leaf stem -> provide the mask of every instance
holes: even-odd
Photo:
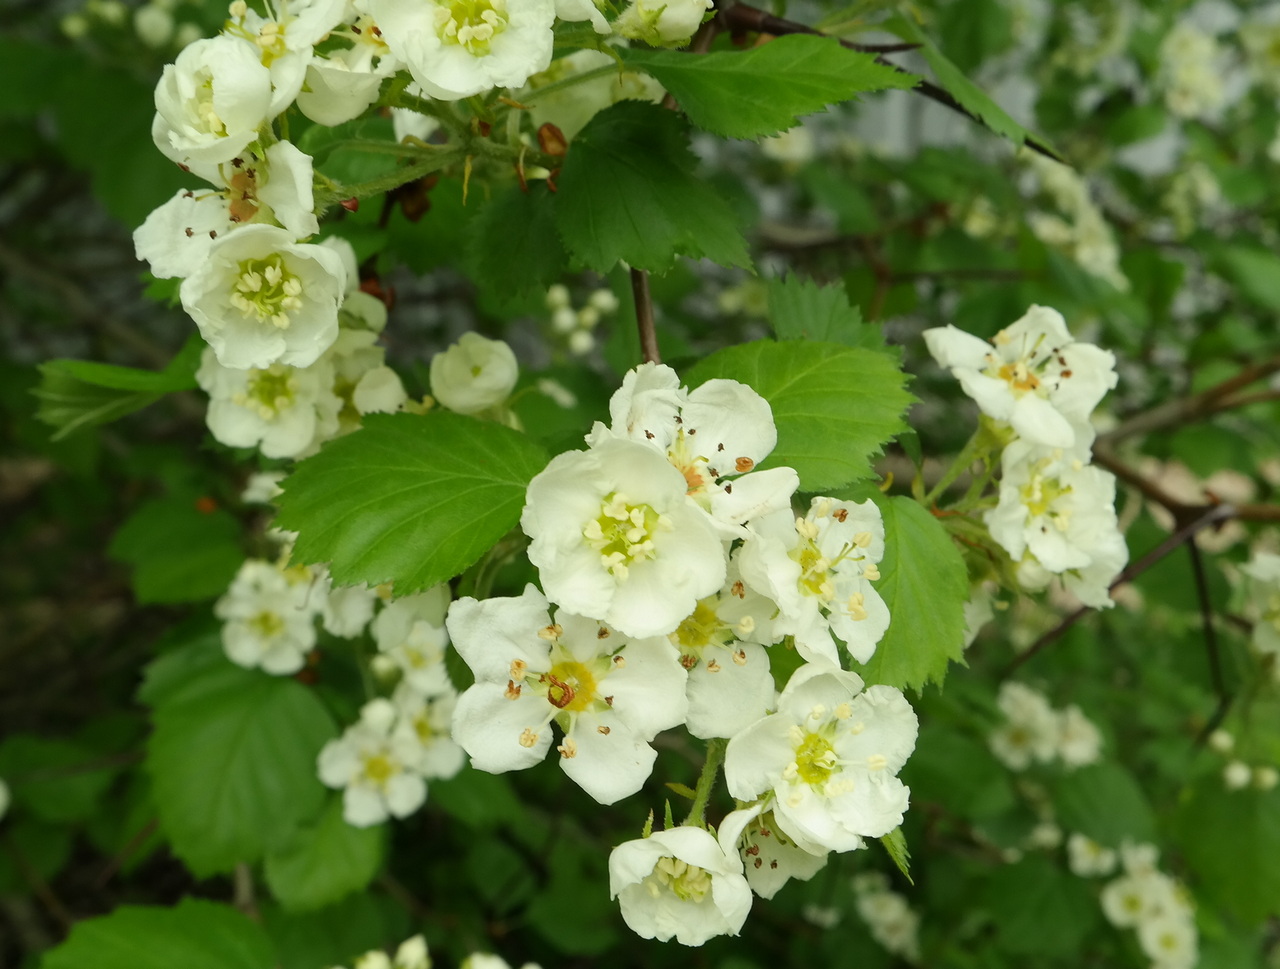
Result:
[[[662,363],[656,335],[654,312],[647,270],[631,267],[630,272],[631,283],[641,350],[644,362]]]
[[[985,429],[980,425],[964,446],[951,465],[941,478],[924,497],[922,503],[929,508],[936,502],[937,498],[982,456],[987,449]]]
[[[727,740],[716,738],[708,741],[706,758],[696,785],[694,801],[683,823],[684,826],[695,825],[705,828],[705,811],[724,759]]]

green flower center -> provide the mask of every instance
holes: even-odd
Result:
[[[367,778],[378,785],[383,785],[398,772],[398,766],[383,754],[378,754],[365,759],[364,766],[364,773]]]
[[[281,255],[273,254],[262,259],[250,259],[240,261],[230,300],[245,318],[253,318],[261,322],[268,322],[279,329],[287,329],[291,322],[290,314],[302,308],[302,281],[287,269]]]
[[[1059,530],[1065,530],[1070,524],[1070,508],[1056,507],[1059,501],[1073,493],[1072,487],[1064,484],[1057,478],[1048,477],[1040,472],[1048,462],[1043,460],[1032,475],[1030,480],[1021,489],[1022,500],[1033,518],[1048,516]]]
[[[721,620],[715,608],[718,598],[713,596],[699,601],[694,610],[677,628],[671,635],[672,642],[685,654],[698,655],[706,646],[726,644],[731,637],[731,631]]]
[[[623,493],[612,492],[603,499],[600,515],[586,524],[583,535],[588,544],[600,553],[603,567],[620,580],[625,579],[632,564],[656,557],[656,549],[652,539],[655,532],[671,529],[670,521],[647,504],[630,504]]]
[[[279,614],[269,611],[262,611],[252,617],[247,624],[257,635],[264,639],[270,639],[278,636],[285,630],[285,623]]]
[[[436,32],[444,44],[461,46],[470,54],[477,57],[489,55],[492,40],[506,30],[509,23],[506,0],[454,0],[439,4],[435,9]]]
[[[294,369],[280,364],[273,364],[270,368],[250,370],[245,391],[234,398],[235,403],[252,409],[264,420],[273,418],[296,402],[297,382]]]
[[[818,733],[807,733],[795,751],[795,761],[799,778],[811,786],[824,784],[837,769],[837,758],[831,742]]]
[[[643,883],[651,896],[658,899],[664,892],[671,891],[681,901],[703,902],[711,891],[712,876],[705,870],[673,857],[668,856],[660,859]]]

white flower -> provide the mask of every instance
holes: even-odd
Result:
[[[1252,782],[1257,789],[1265,791],[1273,789],[1280,783],[1280,771],[1269,765],[1261,765],[1254,768],[1252,772]]]
[[[205,421],[216,440],[231,447],[258,447],[265,456],[275,458],[298,458],[313,452],[320,442],[336,434],[342,402],[332,393],[333,377],[331,365],[322,360],[302,369],[275,363],[265,368],[233,369],[222,366],[211,348],[205,348],[196,376],[197,382],[211,398]]]
[[[444,100],[457,100],[498,88],[521,86],[531,74],[544,69],[551,61],[556,0],[470,0],[466,4],[429,0],[363,0],[361,7],[374,17],[388,46],[429,96]]]
[[[916,962],[919,958],[919,944],[918,940],[919,916],[910,907],[904,896],[882,887],[878,890],[864,891],[857,893],[856,905],[859,915],[867,924],[874,939],[889,952],[900,956],[908,962]]]
[[[699,946],[717,935],[737,935],[751,910],[752,896],[735,847],[739,829],[729,816],[721,826],[719,840],[702,827],[679,827],[652,833],[649,837],[626,842],[614,848],[609,858],[610,896],[618,899],[624,921],[638,936],[666,941],[674,936],[682,945]]]
[[[280,675],[291,674],[301,669],[316,640],[314,620],[318,611],[314,594],[315,576],[305,567],[282,570],[271,562],[249,559],[242,565],[227,592],[214,606],[214,614],[223,621],[222,640],[227,655],[234,662],[247,668],[261,667],[265,672]]]
[[[548,598],[570,612],[605,621],[627,636],[640,637],[671,634],[701,599],[721,589],[726,576],[726,555],[720,538],[697,504],[686,495],[687,481],[657,449],[633,441],[611,438],[586,451],[570,451],[557,456],[530,482],[520,525],[532,540],[527,557],[538,568]]]
[[[1194,922],[1190,918],[1177,914],[1164,914],[1144,921],[1137,926],[1137,935],[1144,952],[1152,959],[1155,969],[1193,969],[1199,959],[1198,938]]]
[[[425,696],[415,691],[408,682],[402,681],[397,687],[391,699],[397,710],[398,718],[395,730],[398,739],[407,738],[418,745],[418,756],[412,767],[425,778],[448,778],[457,774],[465,762],[465,752],[451,737],[451,723],[458,695],[451,690],[431,696]]]
[[[1015,432],[1028,441],[1049,447],[1086,448],[1093,442],[1088,426],[1091,412],[1108,389],[1115,386],[1114,356],[1108,351],[1072,340],[1061,314],[1050,308],[1033,305],[1022,318],[996,334],[991,344],[951,326],[929,329],[923,334],[931,354],[959,380],[966,394],[976,400],[985,415],[1011,424]]]
[[[598,622],[560,611],[552,623],[547,599],[530,584],[520,597],[455,601],[446,622],[456,649],[474,672],[477,682],[460,697],[454,717],[453,735],[479,769],[495,773],[530,767],[542,760],[551,744],[550,722],[556,722],[564,736],[557,749],[563,771],[600,803],[610,804],[637,791],[649,775],[657,752],[648,744],[658,732],[683,722],[685,711],[684,674],[674,648],[663,637],[629,638]]]
[[[516,99],[520,100],[529,95],[532,102],[530,115],[533,125],[553,124],[570,141],[601,110],[622,100],[642,100],[656,103],[662,99],[665,89],[648,74],[632,70],[614,70],[603,76],[573,84],[565,88],[542,93],[543,87],[616,62],[608,53],[596,50],[578,50],[553,62],[548,69],[530,78],[528,86]],[[547,308],[553,311],[553,325],[559,332],[570,333],[577,327],[577,318],[569,304],[567,289],[562,297],[554,287],[548,294]],[[612,309],[596,306],[602,312],[609,313],[616,310],[616,303]]]
[[[364,112],[377,98],[382,80],[393,74],[399,65],[375,24],[367,17],[360,17],[343,36],[351,42],[351,46],[330,51],[325,55],[316,54],[309,62],[303,87],[297,96],[296,103],[304,115],[320,124],[332,126],[354,119]]]
[[[1083,877],[1107,876],[1114,870],[1116,865],[1116,852],[1094,841],[1083,834],[1077,832],[1070,835],[1067,842],[1068,865],[1073,874]]]
[[[1131,871],[1104,886],[1100,899],[1104,914],[1111,923],[1119,927],[1137,927],[1148,921],[1166,915],[1186,917],[1191,912],[1184,892],[1170,876],[1153,868],[1145,871]]]
[[[399,410],[408,398],[398,375],[385,364],[385,349],[377,345],[377,333],[367,329],[350,329],[343,327],[333,345],[321,360],[333,366],[333,392],[342,404],[337,417],[336,434],[350,433],[359,427],[363,416],[370,413],[390,413]],[[344,311],[355,299],[350,295],[344,305]]]
[[[271,505],[283,492],[279,485],[286,475],[281,471],[267,471],[265,472],[256,472],[250,475],[241,494],[241,500],[247,504]]]
[[[1081,709],[1075,705],[1070,705],[1058,714],[1058,756],[1069,769],[1095,763],[1100,759],[1102,736],[1096,725],[1086,717]]]
[[[323,628],[331,634],[343,638],[358,638],[371,620],[378,593],[363,584],[348,586],[334,586],[326,570],[324,585],[325,592],[321,612]]]
[[[261,63],[253,46],[240,39],[222,36],[197,41],[184,49],[172,64],[166,65],[155,92],[156,115],[151,132],[158,150],[177,163],[188,167],[204,178],[215,172],[218,165],[234,158],[258,137],[259,129],[268,121],[272,94],[270,73]]]
[[[820,662],[797,669],[779,698],[777,713],[766,716],[731,739],[726,750],[725,775],[730,793],[740,801],[751,801],[765,794],[773,794],[773,813],[780,830],[814,854],[824,849],[847,851],[862,847],[864,837],[883,837],[900,824],[908,803],[909,790],[896,776],[915,746],[918,719],[899,690],[877,685],[859,693],[864,683],[857,675]]]
[[[449,606],[450,594],[447,584],[440,584],[420,593],[397,598],[385,607],[372,622],[372,633],[380,653],[388,658],[402,671],[405,681],[420,695],[433,695],[450,692],[452,688],[444,664],[444,653],[449,641],[445,626],[445,616]]]
[[[1222,774],[1224,786],[1229,790],[1239,790],[1249,786],[1252,780],[1252,771],[1246,762],[1238,760],[1232,760],[1224,768]]]
[[[222,365],[238,369],[265,368],[276,362],[302,368],[314,363],[338,336],[338,312],[347,282],[341,260],[332,250],[319,245],[297,244],[285,229],[267,225],[249,225],[220,237],[209,249],[207,261],[182,283],[180,293],[185,311],[192,316]]]
[[[416,811],[426,799],[426,783],[416,769],[422,752],[416,738],[397,731],[397,711],[391,701],[381,698],[370,701],[362,708],[360,721],[348,728],[341,738],[327,742],[318,757],[319,778],[329,787],[344,788],[344,819],[353,826],[365,827],[382,822],[389,816],[402,818]]]
[[[754,520],[737,560],[746,583],[775,602],[779,608],[768,642],[789,634],[806,660],[822,659],[840,665],[833,634],[841,639],[857,662],[868,662],[889,624],[889,610],[871,582],[880,578],[878,565],[884,553],[884,526],[878,507],[869,499],[860,503],[815,497],[805,518],[793,518],[789,508]]]
[[[613,27],[621,36],[642,41],[652,46],[680,47],[687,43],[701,24],[707,12],[713,9],[713,0],[634,0],[615,22]]]
[[[732,563],[725,587],[718,594],[702,599],[669,637],[680,653],[680,662],[689,672],[687,691],[689,706],[686,724],[691,734],[702,739],[729,738],[767,713],[775,694],[768,653],[760,644],[756,634],[771,628],[768,618],[776,607],[771,601],[745,587]]]
[[[1047,763],[1058,753],[1060,720],[1046,698],[1031,688],[1014,681],[1006,681],[1001,684],[997,704],[1006,717],[1006,722],[991,733],[988,744],[997,758],[1011,770],[1025,770],[1034,760]]]
[[[664,365],[647,363],[629,372],[610,402],[611,427],[607,429],[598,422],[586,439],[594,446],[611,436],[649,444],[662,452],[685,479],[688,492],[726,538],[745,538],[747,520],[790,507],[790,500],[799,483],[795,469],[784,467],[752,472],[774,448],[777,437],[770,404],[750,387],[733,380],[713,379],[691,392],[681,387],[675,371]]]
[[[738,843],[747,880],[753,891],[762,898],[771,899],[788,880],[808,881],[825,866],[829,852],[819,846],[816,853],[802,847],[780,830],[771,811],[759,813],[758,809],[745,828]]]
[[[153,211],[133,235],[136,255],[150,264],[153,275],[159,278],[188,277],[206,261],[214,241],[238,225],[259,222],[277,222],[298,239],[318,232],[318,222],[314,212],[312,159],[287,141],[280,141],[263,152],[248,149],[210,174],[216,190],[180,190],[174,197]]]
[[[425,937],[419,934],[412,937],[401,943],[395,954],[393,962],[394,969],[430,969],[431,962]]]
[[[460,963],[460,969],[513,969],[508,962],[497,955],[485,953],[473,953]],[[542,969],[538,964],[530,962],[524,964],[520,969]]]
[[[1085,603],[1098,609],[1113,605],[1108,586],[1128,560],[1127,547],[1119,531],[1114,507],[1115,477],[1058,448],[1047,449],[1016,440],[1004,449],[1001,460],[1003,469],[998,505],[983,516],[994,540],[1017,562],[1029,556],[1046,572],[1062,575],[1065,586]]]
[[[599,8],[595,0],[556,0],[555,5],[556,18],[563,21],[570,22],[589,20],[597,34],[606,35],[611,33],[611,27]]]
[[[300,93],[307,68],[314,56],[314,46],[322,41],[343,19],[349,5],[347,0],[281,0],[265,18],[244,4],[233,5],[232,19],[228,21],[226,33],[246,39],[257,51],[261,62],[270,72],[273,88],[271,114],[275,115],[285,110]]]
[[[501,405],[510,394],[518,378],[518,365],[512,349],[502,340],[491,340],[473,332],[468,332],[449,348],[435,355],[430,364],[431,392],[439,402],[450,410],[463,414],[477,414]]]
[[[1213,115],[1224,102],[1226,95],[1221,50],[1215,38],[1185,21],[1177,24],[1166,34],[1159,48],[1160,75],[1159,80],[1164,89],[1165,104],[1172,113],[1184,118],[1203,118]]]

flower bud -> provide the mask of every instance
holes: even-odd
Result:
[[[499,340],[491,340],[471,331],[463,335],[458,342],[432,359],[430,369],[432,393],[443,406],[462,414],[476,414],[503,403],[514,387],[518,374],[518,365],[514,354],[508,345]]]

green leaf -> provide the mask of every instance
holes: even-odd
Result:
[[[394,582],[397,596],[421,590],[461,573],[518,523],[528,481],[545,467],[548,457],[541,447],[524,435],[499,424],[439,411],[426,414],[369,415],[362,430],[326,444],[318,455],[301,462],[283,484],[278,525],[299,532],[294,558],[308,563],[328,562],[336,584]]]
[[[14,800],[37,818],[51,822],[83,821],[92,815],[119,768],[103,766],[101,753],[71,741],[44,738],[23,734],[13,734],[0,745],[0,774],[11,787]]]
[[[996,927],[996,940],[1000,948],[1019,956],[1070,956],[1078,954],[1080,946],[1099,920],[1099,909],[1091,888],[1079,878],[1063,870],[1043,857],[1028,857],[1019,863],[995,869],[988,878],[980,901],[990,912]]]
[[[694,173],[696,159],[688,147],[687,125],[674,113],[651,103],[624,101],[598,112],[573,141],[557,183],[556,224],[567,249],[589,268],[605,273],[621,260],[636,268],[665,273],[677,255],[709,259],[723,265],[750,268],[751,262],[731,208]]]
[[[108,548],[108,555],[135,568],[132,578],[136,598],[143,604],[189,602],[211,598],[224,592],[245,558],[239,542],[241,529],[235,518],[223,509],[202,510],[198,495],[177,494],[144,503],[118,530]]]
[[[853,666],[868,683],[920,690],[927,682],[943,682],[949,661],[962,661],[965,629],[964,605],[970,595],[966,565],[946,530],[921,504],[904,496],[876,496],[885,524],[885,554],[879,566],[882,578],[875,585],[890,611],[890,624],[868,664]]]
[[[800,476],[800,491],[815,492],[837,488],[872,475],[871,460],[894,435],[906,427],[901,416],[913,398],[904,388],[907,377],[888,353],[819,342],[763,340],[719,350],[698,363],[685,375],[691,388],[713,378],[730,378],[748,384],[770,402],[778,432],[778,445],[761,467],[792,466]]]
[[[955,64],[950,61],[910,18],[899,16],[885,22],[881,27],[910,42],[920,44],[922,53],[942,88],[954,98],[958,104],[994,132],[1020,146],[1030,138],[1043,145],[1047,144],[1043,138],[1034,135],[1016,121],[965,75]]]
[[[287,912],[278,906],[264,904],[262,914],[264,927],[278,953],[279,969],[312,969],[338,965],[349,966],[358,955],[408,935],[407,914],[387,897],[370,893],[350,896],[336,905],[305,913]]]
[[[803,277],[792,275],[782,279],[771,279],[768,283],[768,315],[777,336],[783,340],[810,340],[879,349],[885,348],[882,330],[864,323],[860,309],[850,303],[847,293],[841,284],[824,286]]]
[[[151,371],[94,362],[64,359],[49,361],[38,366],[41,376],[40,384],[31,392],[40,402],[36,417],[56,429],[53,439],[58,440],[80,428],[108,423],[148,406],[165,394],[195,388],[196,382],[194,376],[203,342],[195,335],[163,371]]]
[[[77,923],[64,943],[45,954],[40,969],[171,969],[272,969],[277,959],[267,935],[259,925],[229,906],[196,899],[185,899],[173,908],[124,906],[103,917]]]
[[[386,825],[356,828],[344,821],[342,797],[334,795],[316,823],[302,828],[284,850],[267,854],[265,861],[265,876],[271,891],[287,910],[306,911],[324,907],[366,887],[377,874],[382,863],[386,844]]]
[[[1059,822],[1065,830],[1080,832],[1102,845],[1118,848],[1122,841],[1149,842],[1156,839],[1155,818],[1142,790],[1132,775],[1117,763],[1105,762],[1079,768],[1063,774],[1053,784],[1052,795]]]
[[[648,73],[666,88],[694,124],[722,137],[749,138],[775,134],[797,125],[800,117],[867,91],[914,86],[920,78],[876,62],[875,56],[846,49],[834,38],[805,35],[782,36],[746,51],[729,51],[692,55],[682,52],[620,48],[623,61]]]
[[[1264,309],[1271,311],[1280,311],[1280,256],[1270,250],[1241,245],[1222,246],[1213,255],[1213,263],[1219,273],[1238,285],[1245,296]]]
[[[156,709],[147,758],[159,821],[175,853],[199,878],[230,870],[239,862],[254,862],[268,851],[284,849],[301,824],[317,815],[326,793],[316,775],[315,762],[322,745],[337,733],[332,718],[312,691],[293,680],[245,670],[228,662],[201,675],[198,688],[172,695]]]
[[[1255,789],[1227,791],[1218,772],[1199,777],[1178,812],[1175,824],[1184,857],[1198,877],[1197,892],[1224,908],[1250,926],[1280,913],[1280,840],[1280,787],[1265,792]]]
[[[527,192],[513,186],[485,206],[470,224],[470,252],[476,280],[480,286],[510,297],[534,290],[543,290],[560,278],[567,264],[568,258],[555,227],[554,209],[555,195],[548,189],[545,181],[530,182]]]
[[[909,883],[915,885],[910,873],[910,853],[905,836],[900,827],[895,829],[887,835],[880,838],[880,840],[896,866]]]

